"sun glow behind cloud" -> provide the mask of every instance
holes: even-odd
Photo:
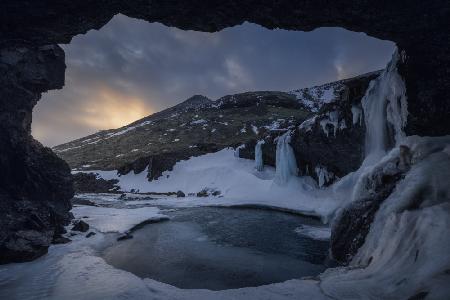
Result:
[[[394,43],[377,40],[360,33],[356,33],[337,28],[320,28],[308,33],[282,30],[268,30],[254,24],[247,23],[214,33],[187,31],[117,15],[99,31],[91,30],[87,34],[76,36],[69,45],[62,45],[66,54],[66,84],[62,90],[45,93],[33,113],[33,135],[46,145],[52,146],[91,134],[99,130],[120,127],[152,113],[177,104],[195,94],[201,94],[213,99],[229,94],[259,90],[271,90],[286,91],[316,85],[383,68],[393,52]]]
[[[106,87],[100,89],[96,95],[92,95],[92,99],[82,108],[82,113],[79,117],[79,122],[80,122],[94,128],[105,129],[116,128],[121,127],[141,118],[153,113],[146,101],[137,97],[118,93]]]

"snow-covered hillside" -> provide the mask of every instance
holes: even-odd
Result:
[[[275,207],[296,211],[308,215],[315,215],[327,221],[340,205],[330,197],[325,197],[326,191],[317,191],[315,182],[309,177],[301,177],[291,176],[284,178],[286,184],[280,185],[274,181],[276,174],[275,168],[266,166],[262,172],[256,170],[254,161],[236,157],[234,149],[228,148],[215,153],[211,153],[178,162],[174,167],[173,171],[166,171],[161,178],[148,182],[145,171],[138,174],[130,173],[119,177],[115,171],[87,171],[96,173],[105,180],[116,179],[122,191],[127,192],[133,190],[141,193],[152,192],[164,193],[181,191],[192,196],[185,199],[177,199],[178,204],[189,205],[255,205]],[[216,196],[209,195],[208,197],[198,198],[194,196],[204,190],[210,194],[217,192]],[[322,194],[322,198],[318,200],[318,194]]]

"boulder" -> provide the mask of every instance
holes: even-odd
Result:
[[[89,229],[89,224],[88,224],[82,220],[76,220],[73,222],[73,226],[71,230],[74,231],[87,232]]]

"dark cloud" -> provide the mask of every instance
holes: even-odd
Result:
[[[214,34],[180,30],[129,18],[119,15],[99,31],[92,31],[82,36],[75,37],[70,45],[64,45],[67,63],[66,84],[63,90],[50,92],[44,95],[34,112],[33,134],[46,145],[54,145],[104,129],[123,125],[148,114],[176,104],[195,94],[202,94],[215,99],[227,94],[255,90],[290,90],[323,83],[383,68],[393,52],[394,43],[373,39],[361,33],[356,33],[337,28],[321,28],[309,33],[280,30],[268,30],[253,24],[246,24],[227,29]]]

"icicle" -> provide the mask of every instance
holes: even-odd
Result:
[[[244,149],[245,148],[245,144],[243,144],[239,146],[235,149],[234,156],[238,158],[240,157],[240,149]]]
[[[379,77],[371,81],[368,89],[362,100],[366,126],[366,158],[370,157],[374,161],[378,161],[386,152],[389,138],[388,133],[388,126],[392,126],[395,134],[394,138],[397,145],[401,142],[405,135],[403,130],[407,121],[407,111],[406,90],[404,82],[398,73],[397,66],[399,59],[399,55],[396,50],[391,61]]]
[[[351,107],[352,117],[352,121],[353,125],[360,124],[358,125],[362,125],[362,111],[359,107],[353,106]]]
[[[263,140],[259,140],[261,141],[258,141],[255,147],[255,166],[256,170],[260,172],[263,171],[264,167],[263,159],[262,146],[266,142]]]
[[[292,176],[297,176],[298,170],[296,160],[293,149],[290,145],[291,137],[291,132],[289,131],[277,138],[276,161],[276,172],[274,182],[279,185],[283,185],[289,181]]]
[[[317,165],[315,169],[315,172],[318,178],[318,181],[319,187],[322,187],[329,182],[334,178],[334,174],[331,172],[329,172],[325,166]]]

